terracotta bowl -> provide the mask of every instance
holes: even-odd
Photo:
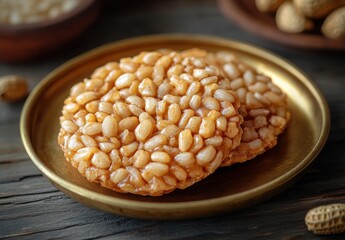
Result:
[[[0,24],[0,61],[11,62],[21,61],[31,59],[46,54],[54,50],[79,36],[97,17],[100,7],[100,1],[92,0],[83,0],[72,10],[56,18],[46,21],[28,24],[14,25],[15,26],[10,25]]]
[[[275,22],[274,14],[261,13],[256,7],[254,0],[247,0],[243,1],[233,0],[218,0],[218,4],[221,11],[226,17],[234,22],[244,29],[256,35],[271,41],[296,48],[320,50],[326,50],[345,51],[345,40],[336,40],[327,38],[318,32],[306,32],[294,34],[284,32],[278,29]]]

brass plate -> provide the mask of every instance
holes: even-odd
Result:
[[[192,218],[223,213],[242,208],[267,199],[282,190],[298,176],[315,158],[323,146],[327,138],[329,130],[329,113],[327,104],[317,87],[298,69],[294,65],[271,53],[253,46],[233,41],[218,38],[194,35],[155,35],[129,39],[109,44],[86,53],[67,62],[49,74],[33,91],[24,106],[20,124],[22,141],[30,157],[34,163],[51,182],[57,188],[76,200],[89,206],[113,213],[133,217],[149,219],[173,219]],[[202,48],[210,51],[227,50],[234,52],[244,61],[256,67],[259,71],[271,76],[276,84],[287,93],[289,106],[292,113],[292,118],[285,132],[279,139],[279,144],[273,149],[251,161],[231,167],[219,169],[213,175],[185,190],[177,190],[169,194],[159,197],[147,197],[117,193],[102,187],[97,184],[87,182],[64,158],[63,154],[57,144],[57,137],[59,126],[59,118],[63,102],[67,96],[72,85],[87,76],[96,68],[110,61],[115,61],[122,57],[135,55],[141,51],[165,48],[180,50],[195,47]]]

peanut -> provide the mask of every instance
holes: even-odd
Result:
[[[313,22],[305,17],[297,11],[292,3],[288,1],[288,2],[283,3],[278,9],[276,15],[276,21],[277,27],[281,30],[285,32],[293,33],[297,33],[302,32],[306,30],[311,30],[314,26]]]
[[[28,88],[27,81],[23,78],[19,76],[11,75],[7,76],[0,77],[0,99],[10,102],[18,101],[26,96],[28,92]]]
[[[339,7],[340,7],[345,5],[345,1],[343,0],[293,0],[293,3],[298,12],[307,17],[316,18],[320,18],[325,17],[331,12]]]
[[[330,14],[325,20],[321,28],[322,33],[327,37],[333,39],[344,39],[345,37],[345,7],[341,7]]]
[[[308,230],[313,232],[316,234],[325,235],[345,232],[345,204],[341,203],[336,203],[338,204],[333,204],[320,206],[309,210],[305,218],[305,222],[308,228]]]
[[[275,12],[279,7],[285,0],[255,0],[256,6],[261,12]]]

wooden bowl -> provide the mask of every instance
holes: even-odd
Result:
[[[0,24],[0,61],[13,62],[26,60],[40,56],[49,53],[77,37],[95,20],[100,8],[100,1],[92,0],[82,0],[74,9],[56,18],[45,21],[35,23],[15,25],[10,25]]]
[[[25,148],[33,162],[52,183],[56,187],[78,201],[89,206],[113,213],[133,217],[149,219],[172,219],[193,218],[223,213],[240,209],[264,200],[280,192],[293,182],[300,173],[312,162],[324,145],[329,131],[329,114],[327,104],[321,93],[313,82],[291,63],[271,53],[253,46],[233,41],[211,37],[192,35],[156,35],[123,40],[106,45],[86,53],[67,62],[52,72],[38,84],[27,100],[23,109],[20,124],[21,135]],[[272,77],[275,84],[286,91],[288,102],[292,117],[287,129],[279,138],[278,145],[273,149],[251,161],[231,167],[223,167],[202,181],[184,190],[177,190],[173,192],[159,197],[141,196],[123,193],[118,193],[102,187],[98,184],[89,182],[74,168],[64,159],[64,155],[57,143],[57,137],[60,127],[59,120],[64,99],[68,96],[71,86],[87,77],[98,67],[112,61],[117,61],[121,58],[135,55],[143,51],[166,48],[176,50],[188,49],[194,47],[201,48],[213,52],[221,50],[230,51],[237,55],[241,60],[253,66],[260,72]]]
[[[335,40],[326,38],[320,33],[303,33],[293,34],[284,32],[278,29],[276,25],[274,15],[272,14],[260,12],[256,7],[255,0],[247,0],[243,1],[233,0],[218,0],[219,7],[223,14],[231,20],[235,22],[245,30],[259,36],[278,43],[299,48],[312,49],[339,50],[345,50],[345,40]]]

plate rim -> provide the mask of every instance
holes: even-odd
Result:
[[[182,210],[188,208],[199,208],[215,204],[220,205],[225,205],[230,203],[231,201],[239,199],[243,201],[249,197],[253,198],[260,197],[264,193],[270,192],[276,190],[293,179],[312,163],[323,147],[327,139],[330,128],[330,116],[328,104],[320,90],[304,72],[291,62],[269,51],[251,44],[213,36],[196,34],[156,34],[129,38],[109,43],[88,51],[69,60],[53,70],[37,84],[27,99],[23,107],[20,119],[20,134],[25,149],[33,163],[38,167],[42,174],[52,181],[53,185],[57,184],[61,187],[80,196],[110,205],[119,208],[135,209],[174,210]],[[277,64],[282,65],[295,76],[305,85],[315,98],[319,104],[322,115],[322,127],[320,135],[316,143],[305,158],[300,161],[293,169],[269,182],[246,191],[230,195],[208,199],[177,202],[156,202],[125,199],[96,192],[87,189],[70,182],[60,177],[54,172],[47,168],[36,153],[30,139],[30,132],[27,126],[30,120],[30,113],[32,110],[35,102],[42,92],[55,79],[52,77],[60,72],[67,69],[81,61],[96,57],[105,53],[110,49],[126,45],[130,46],[138,42],[177,41],[182,41],[186,39],[205,43],[210,42],[217,45],[230,45],[239,50],[253,54],[264,58]]]

